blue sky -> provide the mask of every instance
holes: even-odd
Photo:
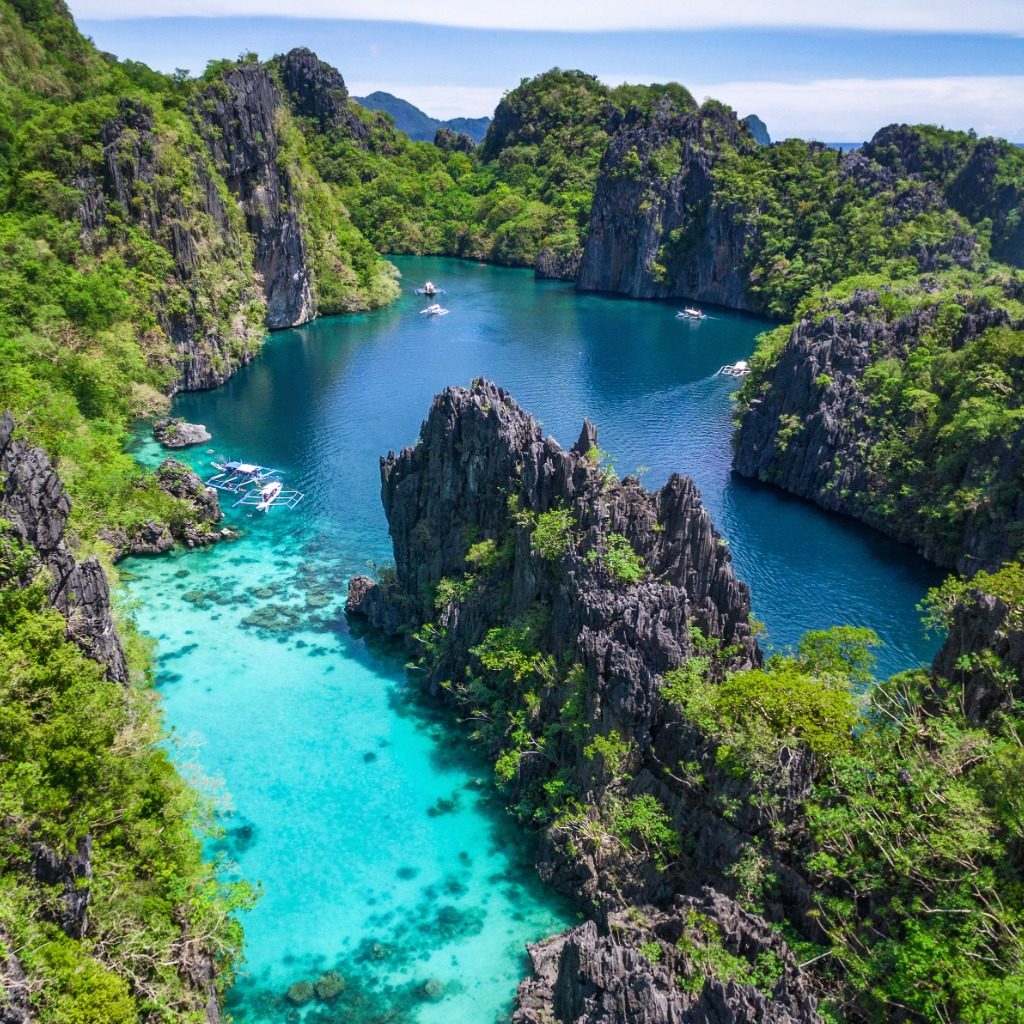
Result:
[[[746,0],[719,0],[686,21],[700,27],[678,27],[683,0],[662,8],[652,0],[632,0],[633,26],[601,30],[602,21],[624,17],[622,6],[606,10],[595,0],[571,24],[588,24],[589,31],[567,31],[558,27],[559,13],[574,4],[549,3],[550,16],[520,0],[514,19],[533,19],[538,28],[472,27],[463,23],[502,17],[454,2],[416,7],[445,24],[339,18],[274,17],[254,12],[269,0],[219,0],[220,8],[239,12],[226,16],[199,16],[194,12],[218,9],[202,0],[155,0],[146,6],[103,0],[71,0],[81,28],[103,49],[169,71],[179,66],[200,72],[208,60],[254,50],[264,57],[304,44],[340,69],[354,95],[382,89],[404,97],[437,117],[490,114],[502,93],[523,78],[555,66],[583,68],[610,83],[679,80],[700,98],[710,94],[732,104],[742,114],[757,112],[775,137],[797,136],[857,142],[890,121],[928,121],[1024,141],[1024,0],[996,0],[946,6],[946,0],[862,0],[856,7],[819,0],[777,0],[767,16],[768,4]],[[362,11],[361,0],[335,0],[332,11]],[[307,0],[287,7],[317,13],[320,0]],[[372,10],[405,12],[404,6],[377,2]],[[183,11],[179,17],[140,17],[152,13]]]

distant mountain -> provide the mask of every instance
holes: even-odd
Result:
[[[447,120],[441,120],[431,117],[409,102],[385,92],[377,91],[366,97],[354,97],[355,101],[370,110],[386,112],[394,118],[397,128],[416,141],[432,141],[438,129],[442,127],[449,127],[454,131],[468,134],[477,144],[482,141],[491,121],[490,117],[470,118],[459,117]]]
[[[771,145],[771,139],[765,124],[756,114],[751,114],[741,119],[747,126],[756,142],[760,145]]]

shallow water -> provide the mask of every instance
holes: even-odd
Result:
[[[405,295],[393,308],[373,314],[329,319],[272,337],[262,357],[216,392],[180,396],[174,412],[209,426],[216,452],[284,469],[287,485],[307,494],[299,508],[262,515],[229,509],[226,522],[243,530],[243,539],[210,550],[127,564],[139,626],[158,641],[159,684],[181,762],[219,795],[227,836],[217,847],[235,862],[237,873],[262,885],[264,897],[246,917],[247,966],[229,1001],[237,1021],[383,1021],[458,1024],[486,1024],[505,1013],[525,968],[523,945],[572,923],[572,911],[541,886],[530,866],[529,839],[509,822],[488,790],[489,771],[457,731],[418,702],[395,649],[352,635],[342,613],[347,577],[391,556],[379,495],[378,456],[413,441],[434,392],[484,373],[505,387],[566,446],[576,439],[584,414],[593,420],[621,475],[645,466],[645,483],[659,486],[673,469],[693,475],[753,594],[754,613],[767,624],[769,642],[784,647],[806,630],[844,622],[872,626],[885,641],[879,668],[888,673],[926,661],[932,653],[913,606],[939,576],[911,553],[842,518],[731,476],[729,395],[736,383],[713,374],[721,364],[749,356],[763,320],[720,311],[695,326],[675,320],[673,306],[575,294],[570,285],[535,281],[531,273],[450,260],[402,258]],[[333,1005],[314,1000],[296,1016],[282,1000],[288,986],[334,969],[347,985]],[[427,277],[445,286],[449,317],[423,318],[410,289]],[[204,474],[212,457],[199,447],[184,456]],[[164,455],[150,442],[138,451],[146,462]]]

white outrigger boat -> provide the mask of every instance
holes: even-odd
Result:
[[[421,288],[414,289],[414,294],[419,295],[424,295],[429,297],[433,297],[437,295],[445,294],[444,289],[440,289],[432,282],[428,280]]]
[[[447,315],[450,311],[437,303],[433,303],[420,311],[420,315],[437,316]]]
[[[232,461],[210,463],[218,472],[205,481],[205,485],[220,491],[232,493],[238,497],[232,507],[243,505],[255,506],[258,511],[268,511],[271,507],[284,506],[293,508],[305,497],[302,493],[292,490],[284,490],[280,471],[255,464]]]
[[[742,377],[748,374],[750,371],[749,363],[745,360],[740,360],[732,364],[723,365],[716,374],[737,377]]]
[[[697,308],[689,307],[685,307],[683,310],[676,313],[676,318],[691,321],[698,321],[707,319],[707,315]]]

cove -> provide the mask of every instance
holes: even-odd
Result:
[[[378,457],[413,442],[435,392],[484,374],[506,388],[566,446],[574,441],[586,414],[622,475],[639,469],[652,487],[677,470],[693,477],[732,551],[738,575],[751,585],[755,615],[767,625],[767,644],[784,648],[808,629],[846,623],[874,627],[884,642],[878,668],[885,674],[928,661],[934,646],[923,634],[914,604],[941,575],[909,551],[853,523],[730,475],[730,394],[736,382],[714,375],[720,364],[748,357],[765,320],[716,310],[698,325],[676,321],[673,306],[575,293],[570,285],[535,280],[531,272],[433,258],[399,258],[404,297],[391,308],[373,314],[327,319],[270,338],[261,357],[217,391],[177,397],[174,414],[208,425],[216,453],[275,465],[306,498],[296,510],[259,515],[228,509],[226,523],[241,530],[241,539],[209,550],[125,563],[137,623],[157,644],[158,683],[180,765],[217,798],[226,835],[211,852],[227,854],[237,874],[263,886],[262,900],[245,917],[248,962],[228,1001],[238,1021],[380,1021],[473,1024],[501,1019],[526,968],[524,945],[573,923],[573,911],[542,886],[532,870],[530,839],[504,815],[490,785],[490,771],[451,720],[420,703],[399,652],[351,632],[342,612],[347,578],[391,557],[379,492]],[[299,1011],[283,1000],[290,986],[319,979],[328,970],[343,976],[346,987],[332,1004],[313,999]],[[424,318],[410,289],[430,278],[445,288],[449,317]],[[201,446],[184,459],[205,476],[212,456]],[[151,443],[140,443],[139,457],[151,464],[165,455]]]

